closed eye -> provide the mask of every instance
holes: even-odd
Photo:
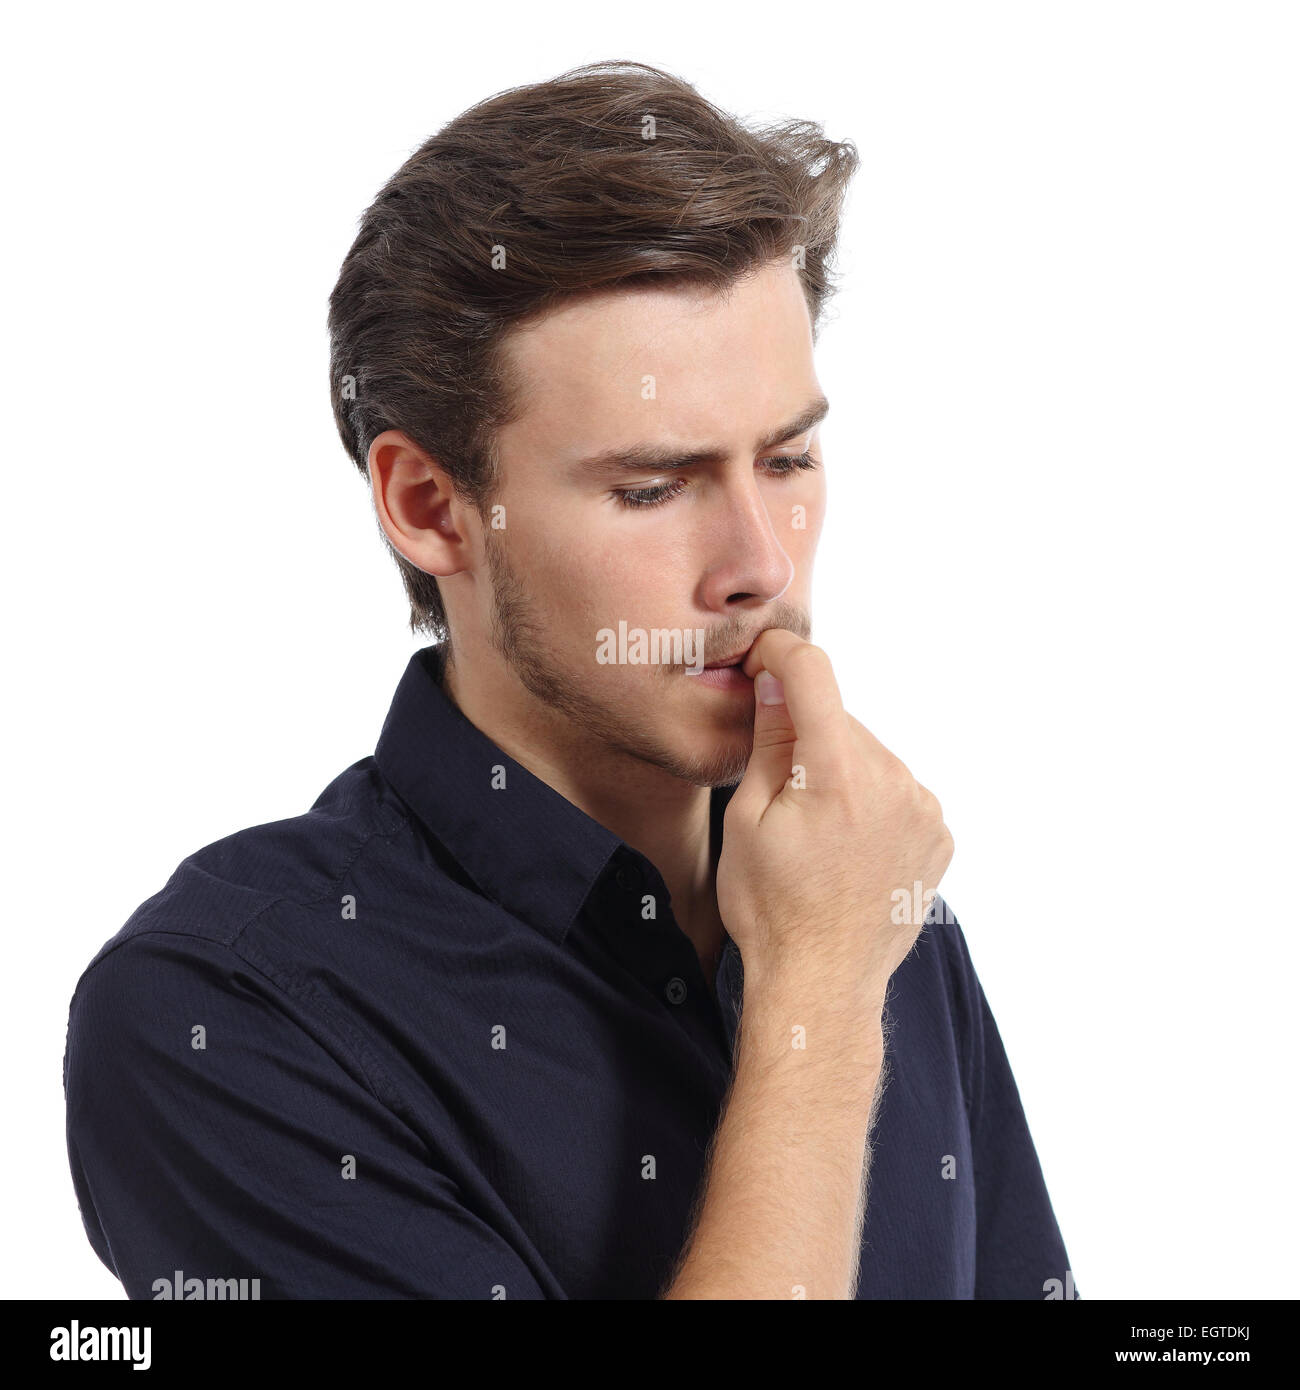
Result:
[[[614,495],[622,506],[631,509],[647,508],[661,505],[679,495],[688,485],[688,479],[678,478],[663,484],[637,489],[615,489]],[[799,471],[816,469],[820,463],[809,450],[799,455],[789,456],[773,456],[759,461],[774,477],[789,476]]]

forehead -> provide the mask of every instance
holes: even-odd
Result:
[[[613,447],[652,440],[681,445],[730,438],[750,440],[790,416],[816,394],[811,322],[798,272],[784,260],[765,267],[719,293],[692,287],[640,288],[584,296],[565,303],[539,321],[514,331],[504,345],[507,369],[519,380],[523,394],[522,417],[501,432],[499,443],[504,458],[578,458]]]

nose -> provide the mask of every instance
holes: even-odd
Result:
[[[794,579],[795,567],[774,526],[769,509],[751,470],[747,479],[725,489],[716,514],[711,520],[712,560],[702,580],[701,604],[708,610],[722,612],[737,606],[760,607],[781,597]]]

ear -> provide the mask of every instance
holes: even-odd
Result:
[[[461,512],[449,475],[437,460],[402,432],[391,428],[374,437],[368,452],[368,468],[377,519],[393,547],[411,563],[426,573],[445,578],[465,568],[464,540],[458,523]]]

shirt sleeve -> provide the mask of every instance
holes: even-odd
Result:
[[[309,1031],[289,996],[227,946],[178,933],[150,932],[107,949],[81,978],[71,1003],[64,1066],[68,1153],[77,1197],[90,1243],[135,1300],[177,1295],[190,1279],[224,1281],[248,1279],[262,1299],[471,1299],[563,1297],[545,1271],[536,1268],[472,1210],[456,1183],[439,1171],[421,1138],[377,1097],[357,1059],[326,1030]]]
[[[976,1299],[1047,1299],[1057,1290],[1056,1297],[1077,1297],[1077,1289],[1004,1045],[959,925],[952,917],[931,928],[948,939],[968,1042],[964,1081],[968,1099],[976,1197]]]

